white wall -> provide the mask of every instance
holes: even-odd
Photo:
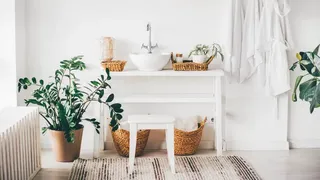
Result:
[[[292,13],[290,17],[292,21],[292,26],[295,43],[295,49],[292,53],[293,56],[291,60],[291,63],[295,62],[296,60],[294,56],[295,53],[301,51],[312,51],[320,42],[320,13],[319,9],[320,5],[320,1],[313,0],[297,1],[299,0],[294,1],[291,1],[292,10],[296,13]],[[299,101],[296,103],[290,102],[290,113],[289,134],[289,138],[292,143],[292,147],[303,148],[320,148],[320,133],[319,129],[320,125],[320,110],[317,108],[313,114],[309,114],[309,103]],[[292,74],[292,87],[294,84],[295,78],[302,72],[297,71]]]
[[[28,76],[27,75],[27,64],[28,64],[26,56],[26,4],[26,0],[15,0],[15,21],[16,29],[15,33],[16,49],[16,53],[15,51],[16,57],[16,72],[17,80],[20,78]],[[21,92],[17,94],[18,100],[18,105],[20,106],[24,104],[24,97],[26,96],[27,92],[21,91],[23,92]]]
[[[0,61],[1,65],[0,78],[0,86],[1,90],[0,97],[0,109],[6,106],[14,106],[17,104],[16,89],[16,70],[15,39],[15,1],[9,0],[1,0],[0,3]]]

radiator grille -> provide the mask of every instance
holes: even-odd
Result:
[[[1,111],[0,118],[0,126],[6,125],[0,129],[0,180],[23,180],[32,179],[41,168],[40,149],[40,128],[38,110],[37,108],[19,108],[8,108]]]

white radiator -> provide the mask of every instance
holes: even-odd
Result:
[[[0,110],[0,180],[25,180],[32,179],[37,173],[41,169],[40,148],[40,126],[39,121],[38,108],[28,107],[16,107],[14,108],[7,108]]]

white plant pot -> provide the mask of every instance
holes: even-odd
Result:
[[[207,56],[205,55],[193,55],[193,57],[192,58],[194,63],[203,63],[207,60]]]

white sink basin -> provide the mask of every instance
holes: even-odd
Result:
[[[167,64],[170,59],[170,53],[155,54],[141,53],[131,53],[130,56],[130,58],[134,65],[141,71],[161,71],[166,64]]]

